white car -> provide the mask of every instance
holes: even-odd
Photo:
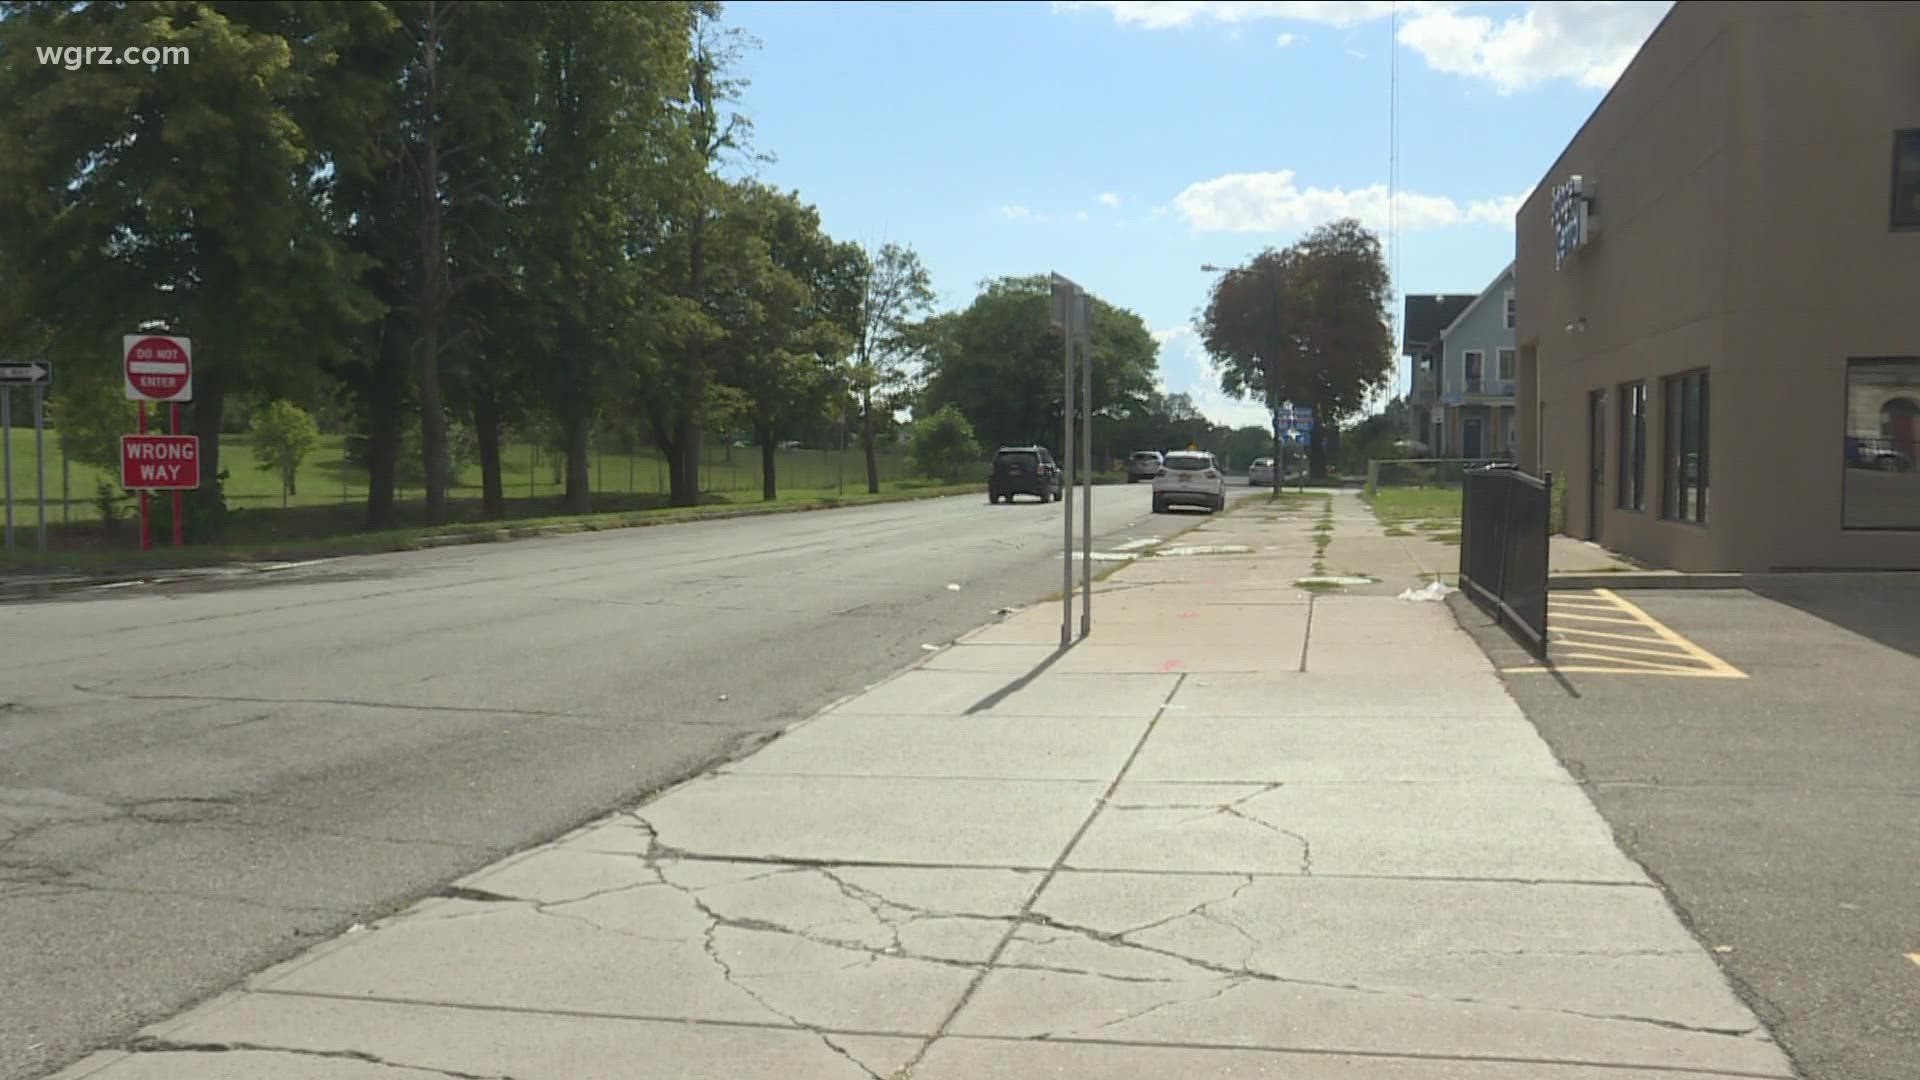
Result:
[[[1167,454],[1153,482],[1153,513],[1166,513],[1173,505],[1202,506],[1213,512],[1223,511],[1226,503],[1224,474],[1213,454],[1202,451],[1175,451]]]

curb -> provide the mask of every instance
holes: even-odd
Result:
[[[759,507],[619,522],[578,522],[541,526],[511,526],[403,539],[386,548],[309,557],[313,561],[583,533],[692,524],[709,521],[801,513],[961,497],[958,493],[920,494],[881,500],[808,504],[780,507]],[[154,568],[151,572],[10,582],[0,580],[0,602],[45,598],[56,594],[110,585],[168,584],[224,567],[237,570],[258,569],[247,562],[233,562],[206,567],[180,568]]]
[[[1746,587],[1745,575],[1738,573],[1698,573],[1625,571],[1621,572],[1565,573],[1548,575],[1548,590],[1587,590],[1601,588],[1634,590],[1657,589],[1741,589]]]

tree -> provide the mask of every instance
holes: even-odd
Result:
[[[289,497],[297,493],[297,472],[304,459],[317,447],[319,440],[318,426],[311,415],[293,403],[282,399],[276,399],[255,412],[250,427],[253,451],[262,471],[278,471],[283,487],[283,508],[288,505]]]
[[[1391,333],[1385,315],[1388,278],[1377,237],[1350,218],[1319,227],[1287,249],[1262,251],[1244,266],[1230,270],[1218,280],[1195,328],[1219,368],[1222,387],[1228,394],[1262,401],[1271,408],[1287,400],[1314,408],[1315,422],[1308,451],[1314,475],[1324,474],[1327,433],[1392,377]]]
[[[320,361],[380,310],[359,279],[365,265],[344,249],[328,223],[314,180],[322,164],[298,110],[328,78],[322,50],[291,45],[284,24],[302,18],[318,38],[359,15],[346,5],[104,4],[73,2],[0,5],[0,55],[25,58],[39,45],[185,46],[194,60],[188,65],[89,65],[74,71],[22,62],[0,64],[0,98],[8,111],[0,132],[0,259],[17,277],[21,305],[54,331],[45,350],[67,373],[108,365],[118,333],[140,330],[187,335],[194,340],[195,386],[187,420],[201,440],[202,472],[212,479],[193,495],[197,513],[187,524],[196,532],[218,522],[223,508],[219,465],[223,407],[229,393],[282,390],[317,374]]]
[[[862,282],[853,361],[852,384],[858,407],[860,437],[866,464],[869,493],[879,493],[876,409],[890,416],[899,406],[908,381],[907,362],[916,353],[910,328],[930,312],[935,302],[930,275],[912,247],[887,242],[871,255]]]
[[[1049,288],[1045,275],[991,280],[966,310],[934,317],[918,326],[912,339],[921,351],[927,379],[921,406],[935,410],[950,404],[956,406],[986,441],[995,445],[1048,444],[1062,429],[1062,341],[1050,325]],[[1140,316],[1092,297],[1089,303],[1094,416],[1114,420],[1147,401],[1152,389],[1159,348]],[[1076,384],[1073,404],[1077,409],[1080,390]]]
[[[957,482],[968,468],[979,464],[982,452],[974,436],[972,427],[962,412],[953,405],[948,405],[913,426],[910,455],[915,471],[926,477]]]

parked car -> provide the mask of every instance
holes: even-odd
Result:
[[[1915,462],[1909,455],[1894,447],[1890,441],[1873,440],[1849,437],[1846,441],[1846,458],[1849,467],[1898,472],[1912,471]]]
[[[1156,451],[1147,450],[1135,452],[1130,456],[1126,468],[1127,482],[1132,483],[1142,480],[1152,481],[1164,463],[1164,456]]]
[[[989,503],[994,504],[1004,500],[1011,504],[1015,495],[1030,495],[1045,501],[1059,501],[1062,497],[1062,476],[1060,468],[1047,449],[1040,446],[1002,447],[996,452],[989,479]]]
[[[1272,486],[1276,481],[1276,470],[1273,458],[1263,457],[1254,460],[1251,464],[1248,471],[1248,480],[1249,486]]]
[[[1226,501],[1224,475],[1214,454],[1203,451],[1180,451],[1167,454],[1155,478],[1153,488],[1153,513],[1165,513],[1174,505],[1202,506],[1215,513],[1224,510]]]

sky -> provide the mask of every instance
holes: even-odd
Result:
[[[1513,214],[1670,7],[1670,2],[1431,3],[1114,0],[1107,2],[813,3],[737,0],[725,6],[725,21],[757,39],[740,63],[756,149],[774,156],[757,174],[818,206],[827,232],[844,241],[911,244],[931,271],[942,309],[963,308],[988,278],[1055,271],[1143,319],[1160,342],[1163,388],[1187,394],[1216,423],[1264,424],[1262,408],[1226,397],[1191,327],[1214,277],[1202,265],[1233,265],[1340,216],[1355,216],[1386,239],[1390,201],[1398,213],[1395,293],[1478,293],[1514,258]],[[1398,185],[1389,199],[1397,114]]]

